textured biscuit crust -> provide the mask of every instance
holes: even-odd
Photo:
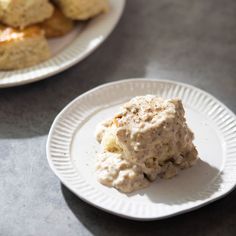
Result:
[[[86,20],[104,12],[107,12],[109,8],[108,0],[55,0],[55,1],[59,6],[64,14],[69,18],[77,20]]]
[[[41,62],[46,60],[50,57],[50,53],[48,45],[44,35],[44,31],[38,27],[29,27],[23,30],[17,30],[10,28],[4,28],[0,27],[0,70],[4,70],[19,69],[24,68],[35,65]]]
[[[48,19],[38,25],[45,31],[45,36],[48,38],[58,37],[63,36],[68,33],[74,28],[74,21],[64,16],[62,12],[59,9],[55,8],[53,15]]]
[[[3,23],[13,27],[20,27],[22,28],[35,23],[41,22],[51,16],[53,12],[53,5],[47,0],[0,0],[0,21]]]

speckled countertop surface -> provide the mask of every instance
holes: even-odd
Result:
[[[232,111],[236,112],[236,0],[200,0],[196,1],[182,0],[128,0],[124,14],[118,26],[106,42],[94,53],[81,63],[62,73],[49,79],[33,84],[16,88],[0,89],[0,235],[7,236],[18,235],[56,236],[93,235],[176,235],[236,235],[236,190],[224,198],[199,210],[166,220],[142,223],[126,220],[105,213],[83,202],[63,186],[58,179],[52,172],[47,164],[45,146],[48,132],[53,120],[60,110],[74,98],[86,91],[105,82],[118,80],[133,77],[142,77],[161,78],[185,82],[194,85],[211,93],[228,106]]]

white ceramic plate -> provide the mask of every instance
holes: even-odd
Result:
[[[95,18],[88,23],[78,25],[74,31],[64,37],[48,41],[53,54],[53,57],[49,60],[45,62],[35,66],[28,68],[20,70],[10,71],[0,71],[0,87],[9,87],[16,86],[33,82],[43,79],[56,74],[72,66],[82,60],[91,53],[108,37],[111,32],[115,27],[122,14],[125,4],[125,0],[110,0],[111,7],[109,13],[101,15]]]
[[[106,84],[96,88],[80,96],[69,104],[56,118],[50,130],[47,145],[47,157],[51,168],[64,184],[80,198],[93,205],[108,212],[121,216],[138,220],[148,220],[168,217],[198,208],[223,196],[235,187],[236,179],[236,117],[228,108],[211,95],[195,87],[171,81],[140,79],[133,79]],[[96,179],[95,168],[96,153],[100,148],[94,137],[94,130],[97,123],[112,116],[118,109],[120,105],[134,96],[153,94],[166,98],[178,97],[182,99],[186,112],[187,122],[195,134],[195,142],[201,158],[195,167],[182,171],[177,177],[170,180],[158,180],[149,187],[131,194],[123,194],[116,190],[99,184]]]

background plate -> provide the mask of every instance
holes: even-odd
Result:
[[[235,187],[236,179],[236,119],[233,113],[213,96],[197,88],[184,84],[168,81],[140,79],[131,79],[107,84],[98,87],[80,96],[72,102],[58,115],[53,124],[49,134],[47,146],[47,156],[51,168],[64,184],[80,198],[97,207],[117,215],[138,220],[147,220],[164,218],[192,210],[211,202],[223,196]],[[196,166],[181,172],[176,178],[169,180],[158,180],[149,187],[131,194],[124,194],[112,188],[105,187],[97,182],[95,171],[96,154],[99,150],[99,145],[94,138],[94,131],[97,123],[112,116],[118,109],[120,105],[134,96],[152,94],[167,98],[178,97],[182,99],[186,112],[187,122],[195,134],[195,143],[199,152],[200,158]]]
[[[120,18],[124,8],[125,0],[110,0],[111,10],[106,14],[104,14],[97,17],[85,24],[79,24],[74,30],[74,31],[64,37],[56,39],[49,40],[49,44],[53,54],[53,57],[47,61],[38,65],[24,69],[11,71],[4,71],[0,72],[0,87],[9,87],[16,86],[33,82],[43,79],[56,74],[72,66],[82,60],[91,53],[108,37],[111,32],[115,27]]]

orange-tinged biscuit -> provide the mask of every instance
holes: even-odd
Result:
[[[60,10],[55,8],[53,15],[50,18],[39,24],[40,27],[44,29],[45,33],[45,36],[48,38],[58,37],[63,36],[68,33],[74,28],[74,24],[73,20],[70,19],[63,15],[63,14]]]
[[[0,70],[6,70],[19,69],[35,65],[46,60],[50,57],[50,52],[47,41],[44,35],[44,31],[39,27],[35,26],[26,28],[22,30],[18,29],[14,29],[9,27],[5,27],[1,26],[0,29]]]

